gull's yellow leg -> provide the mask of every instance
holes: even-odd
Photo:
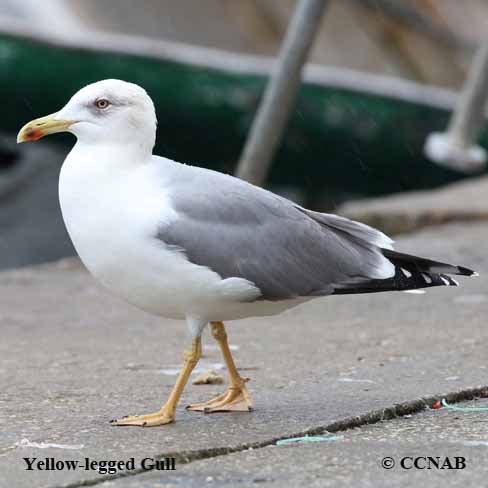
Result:
[[[175,410],[185,386],[191,373],[201,356],[201,337],[193,338],[191,349],[184,352],[184,365],[167,401],[159,411],[151,414],[130,416],[111,421],[111,425],[122,426],[137,426],[146,427],[157,426],[174,422],[175,416]]]
[[[242,378],[238,372],[228,345],[226,330],[222,322],[211,322],[211,331],[213,336],[219,344],[229,375],[229,384],[227,392],[207,402],[187,406],[187,410],[202,411],[206,413],[232,411],[251,411],[253,407],[251,398],[245,385],[249,378]]]

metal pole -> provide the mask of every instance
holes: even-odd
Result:
[[[446,133],[434,133],[429,136],[426,142],[425,149],[426,155],[436,162],[460,171],[468,172],[479,171],[485,167],[487,156],[486,151],[476,144],[486,116],[486,105],[488,97],[488,41],[484,41],[479,47],[472,63],[462,91],[451,119]]]
[[[453,115],[448,128],[448,132],[454,140],[467,145],[469,147],[476,141],[485,117],[485,109],[488,96],[488,41],[486,41],[478,49],[475,56],[457,107]]]
[[[286,33],[274,71],[268,83],[262,100],[257,112],[236,171],[237,176],[256,185],[262,185],[265,181],[273,157],[281,139],[294,104],[301,80],[301,73],[319,26],[323,11],[328,0],[300,0],[296,8]]]

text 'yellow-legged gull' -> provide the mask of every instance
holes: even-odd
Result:
[[[184,387],[201,354],[201,333],[208,322],[221,350],[229,373],[229,386],[226,393],[208,402],[189,406],[191,410],[212,411],[252,410],[252,403],[243,378],[238,373],[228,346],[224,320],[275,314],[304,302],[324,295],[404,290],[456,284],[447,274],[474,275],[470,269],[394,252],[389,237],[372,228],[337,216],[310,211],[270,192],[228,175],[182,164],[152,154],[157,124],[153,102],[142,87],[118,80],[105,80],[84,87],[58,112],[28,123],[19,131],[18,142],[36,140],[48,134],[64,131],[73,133],[78,140],[61,167],[59,194],[63,217],[69,234],[80,257],[92,274],[112,292],[142,309],[157,315],[186,320],[192,339],[191,349],[185,353],[184,366],[167,401],[160,410],[152,414],[125,417],[111,422],[116,425],[156,426],[173,422],[176,407]]]

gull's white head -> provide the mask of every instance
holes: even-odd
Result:
[[[82,144],[136,144],[143,150],[152,151],[155,139],[157,121],[153,102],[144,89],[137,85],[120,80],[110,79],[90,84],[78,91],[61,110],[53,114],[32,121],[25,125],[20,131],[17,138],[17,142],[35,141],[49,134],[60,132],[72,132]]]

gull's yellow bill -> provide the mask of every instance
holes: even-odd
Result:
[[[79,121],[73,120],[69,120],[57,119],[56,117],[59,113],[55,113],[30,121],[22,127],[17,136],[17,143],[32,141],[35,141],[45,136],[56,133],[67,131],[70,127],[70,126]]]

